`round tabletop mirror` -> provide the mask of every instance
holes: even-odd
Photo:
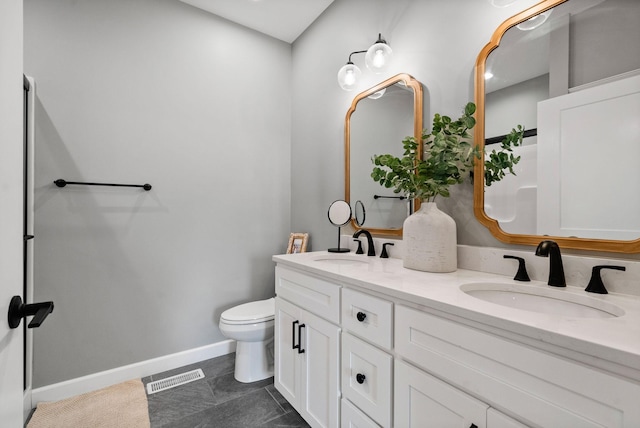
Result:
[[[352,215],[351,207],[346,201],[342,200],[335,200],[330,206],[328,212],[328,217],[330,222],[335,226],[343,226],[347,224],[350,220]]]
[[[342,248],[340,245],[340,227],[346,225],[351,220],[352,212],[350,205],[345,200],[335,200],[330,206],[328,212],[328,217],[331,224],[338,227],[338,244],[337,248],[329,248],[327,251],[337,253],[344,253],[351,251],[347,248]]]
[[[357,200],[355,204],[355,208],[354,209],[355,213],[355,217],[354,220],[356,224],[358,227],[362,227],[365,223],[366,213],[364,205],[361,200]]]

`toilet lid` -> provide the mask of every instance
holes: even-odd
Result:
[[[274,298],[264,300],[251,302],[239,305],[224,311],[221,316],[221,319],[228,323],[239,324],[249,324],[259,322],[268,321],[274,319],[275,313],[275,303]]]

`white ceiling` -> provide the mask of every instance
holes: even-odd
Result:
[[[289,43],[294,41],[334,0],[179,0],[219,16],[231,21]]]

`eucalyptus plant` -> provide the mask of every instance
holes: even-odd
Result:
[[[386,188],[394,188],[394,193],[402,193],[410,199],[418,199],[429,202],[434,200],[437,196],[450,197],[449,186],[463,182],[472,169],[476,160],[484,157],[479,147],[468,142],[471,137],[468,131],[474,127],[476,122],[473,116],[476,110],[475,104],[470,102],[465,106],[462,116],[454,121],[450,117],[435,114],[431,132],[423,129],[422,138],[424,153],[423,159],[418,159],[419,143],[414,137],[406,137],[403,141],[404,154],[401,158],[389,154],[375,155],[372,159],[374,166],[371,178]],[[513,147],[521,145],[524,132],[524,128],[518,124],[504,139],[499,150],[493,150],[485,161],[485,183],[488,187],[493,183],[502,179],[508,173],[515,174],[513,168],[521,158],[513,154]]]

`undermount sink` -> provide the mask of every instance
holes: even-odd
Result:
[[[587,296],[583,296],[567,292],[563,290],[556,290],[525,285],[517,285],[497,283],[471,283],[462,285],[460,289],[467,294],[475,298],[492,303],[512,308],[541,313],[583,318],[608,318],[624,316],[625,311],[621,308],[608,302]]]
[[[320,256],[314,259],[314,261],[328,264],[339,265],[364,265],[370,263],[366,256],[362,256],[342,254],[330,254],[326,255]]]

